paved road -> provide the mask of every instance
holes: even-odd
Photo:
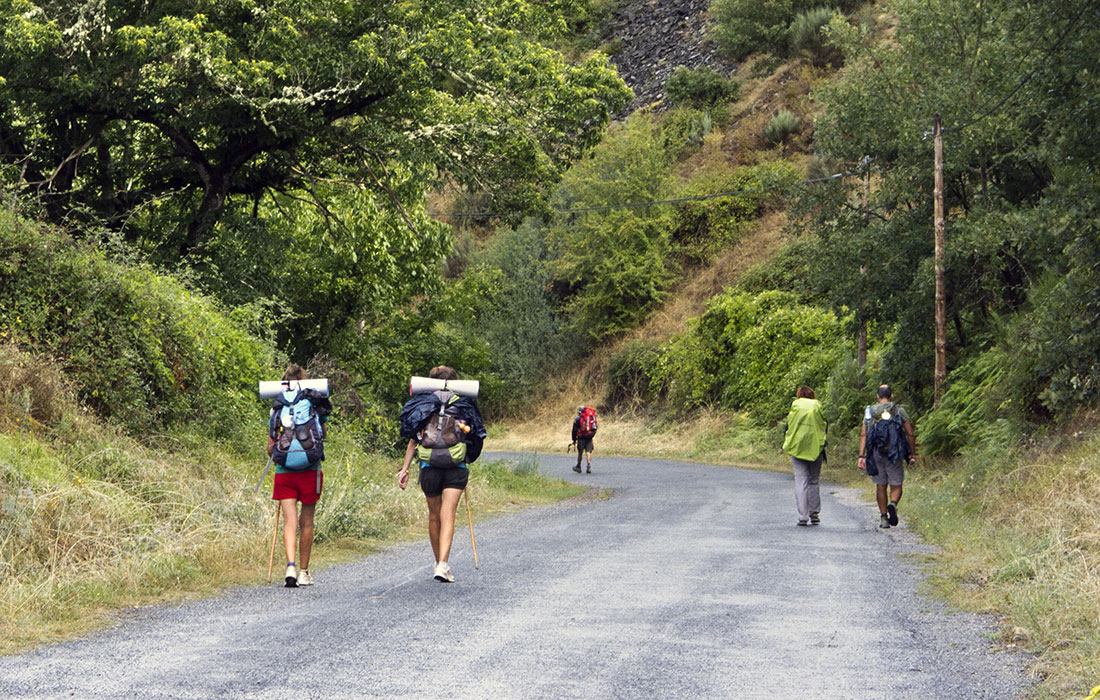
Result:
[[[575,475],[566,456],[543,457],[543,471],[575,481],[614,489],[614,496],[530,509],[478,525],[479,572],[474,570],[465,530],[459,529],[452,563],[458,580],[453,586],[432,581],[428,543],[403,546],[352,564],[320,570],[314,588],[237,588],[216,599],[143,610],[105,633],[0,660],[0,695],[7,698],[372,698],[877,698],[892,699],[1019,698],[1025,688],[1019,655],[991,651],[980,618],[951,613],[915,593],[922,579],[909,556],[922,548],[904,529],[880,532],[874,507],[827,495],[820,527],[796,528],[789,475],[637,459],[598,459],[593,475]]]

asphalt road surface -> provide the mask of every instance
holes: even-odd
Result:
[[[499,517],[476,525],[480,570],[474,571],[467,530],[460,518],[451,565],[458,581],[447,585],[431,579],[433,559],[426,540],[318,572],[312,588],[233,588],[215,599],[142,609],[103,632],[76,641],[45,646],[24,655],[0,658],[0,696],[7,698],[448,698],[843,698],[926,699],[1017,698],[1026,690],[1021,654],[991,649],[992,620],[950,612],[917,593],[923,579],[913,555],[926,550],[903,526],[880,532],[875,507],[823,485],[822,525],[797,528],[790,475],[693,464],[596,457],[593,474],[574,475],[568,455],[542,456],[543,472],[614,491],[609,497],[587,497]]]

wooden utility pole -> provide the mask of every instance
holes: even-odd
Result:
[[[935,356],[934,379],[934,405],[938,406],[943,396],[946,373],[945,295],[944,262],[944,227],[943,180],[943,155],[941,117],[937,111],[934,122],[934,233],[935,239],[934,250],[935,272]]]
[[[866,363],[867,351],[867,328],[865,314],[867,303],[865,297],[861,302],[861,316],[859,324],[857,343],[857,387],[860,391],[864,388],[865,380],[864,368]],[[862,195],[862,216],[865,227],[868,217],[870,178],[870,166],[868,163],[864,178],[864,183]],[[866,265],[861,265],[860,272],[862,277],[866,272]]]

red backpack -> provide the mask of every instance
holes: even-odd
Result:
[[[598,427],[598,423],[596,415],[596,409],[591,406],[585,406],[579,417],[579,429],[578,433],[580,437],[590,437],[594,435]]]

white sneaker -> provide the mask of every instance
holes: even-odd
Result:
[[[298,587],[298,577],[294,564],[288,564],[285,575],[285,587]]]
[[[434,571],[434,576],[435,580],[443,582],[452,583],[455,579],[453,575],[451,574],[448,562],[442,561],[436,564]]]
[[[297,582],[298,586],[309,586],[314,584],[314,580],[308,570],[303,569],[298,572],[298,577]]]

